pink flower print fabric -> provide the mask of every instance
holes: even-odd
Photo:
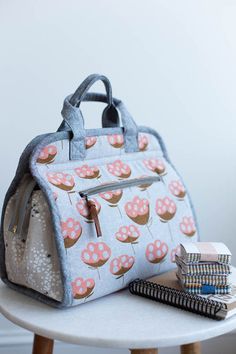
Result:
[[[194,220],[191,216],[184,216],[180,224],[180,228],[181,232],[187,236],[192,237],[196,232],[196,228]]]
[[[92,292],[95,286],[95,283],[93,279],[92,278],[84,279],[82,277],[78,277],[71,283],[72,287],[72,291],[74,299],[78,299],[77,300],[85,298],[92,295]]]
[[[49,145],[45,147],[41,150],[41,151],[38,157],[37,162],[42,164],[46,164],[51,163],[54,161],[55,157],[57,154],[57,147],[53,145]]]
[[[92,216],[88,207],[88,205],[85,199],[83,198],[79,200],[79,201],[76,205],[76,207],[81,216],[82,216],[89,221],[93,220],[92,219]],[[101,209],[101,206],[99,202],[98,202],[96,198],[91,198],[90,200],[94,202],[94,203],[96,207],[97,213],[98,215]]]
[[[169,189],[172,194],[173,195],[178,198],[181,199],[183,199],[185,197],[186,193],[186,191],[182,183],[180,182],[182,181],[177,180],[175,181],[171,181],[169,185]]]
[[[168,252],[168,247],[166,243],[160,240],[155,240],[153,243],[149,243],[146,248],[146,254],[145,252],[146,258],[150,263],[152,263],[156,264],[162,262],[166,256]]]
[[[113,135],[109,135],[107,138],[108,142],[112,147],[117,148],[122,148],[124,144],[124,138],[122,134],[117,134]]]
[[[131,170],[128,164],[124,163],[120,160],[117,160],[112,163],[107,164],[107,168],[108,172],[112,174],[113,176],[124,179],[129,177],[131,174]]]
[[[127,215],[131,220],[140,225],[146,225],[149,219],[149,203],[147,199],[141,199],[137,196],[135,196],[132,201],[127,202],[125,206],[125,211]]]
[[[65,222],[61,222],[61,227],[62,233],[64,240],[65,247],[68,248],[72,247],[78,240],[80,237],[82,233],[82,229],[80,223],[72,218],[68,218]]]
[[[161,199],[157,199],[156,204],[156,212],[162,221],[165,222],[171,220],[174,216],[177,210],[175,202],[167,196],[165,198]]]
[[[121,256],[115,258],[111,261],[110,266],[110,272],[114,275],[118,276],[122,276],[130,270],[133,266],[135,262],[135,258],[132,256],[125,255],[121,255]]]
[[[84,263],[90,266],[95,268],[103,266],[108,260],[109,259],[111,255],[111,251],[109,247],[103,242],[93,243],[95,242],[91,242],[89,243],[88,243],[86,248],[82,251],[81,258]]]
[[[89,179],[98,178],[100,173],[99,168],[96,166],[89,166],[86,164],[82,166],[75,169],[75,173],[76,173],[78,177],[86,179]]]
[[[99,196],[103,199],[110,203],[111,204],[115,205],[116,204],[119,202],[122,196],[123,192],[120,188],[119,190],[111,191],[107,191],[103,193],[100,193]]]
[[[86,137],[85,140],[85,145],[86,149],[89,149],[95,145],[97,141],[97,137],[93,136],[89,137]]]
[[[139,135],[138,140],[138,144],[140,152],[141,151],[145,151],[147,149],[149,141],[148,143],[148,139],[146,135]]]
[[[67,191],[71,191],[74,187],[75,184],[73,176],[69,174],[61,172],[50,172],[46,174],[47,178],[48,181],[53,185],[63,190]]]
[[[166,169],[165,165],[163,161],[159,159],[147,159],[149,160],[144,160],[143,162],[146,168],[160,175],[162,175],[164,174]]]
[[[121,226],[118,231],[115,235],[116,239],[123,243],[134,243],[140,237],[140,233],[138,229],[135,225],[130,225],[128,226]]]

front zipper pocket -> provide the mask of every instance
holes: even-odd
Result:
[[[89,197],[97,194],[104,193],[110,191],[112,192],[118,190],[136,186],[139,186],[144,189],[146,187],[150,185],[155,182],[159,182],[161,180],[159,176],[145,176],[147,177],[143,177],[131,179],[123,181],[107,183],[101,184],[101,185],[79,191],[79,195],[84,199],[86,200],[88,209],[92,219],[94,222],[96,230],[97,236],[97,237],[101,237],[102,233],[96,206],[93,200],[89,199]]]

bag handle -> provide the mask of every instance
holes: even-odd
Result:
[[[83,101],[85,96],[91,87],[93,85],[98,81],[102,81],[105,87],[106,91],[107,98],[107,102],[109,106],[113,105],[112,92],[112,88],[109,80],[106,76],[98,74],[91,74],[84,80],[71,97],[70,100],[71,105],[78,107],[79,107],[80,103]]]
[[[85,142],[86,132],[84,126],[84,120],[80,108],[77,106],[83,101],[99,101],[111,103],[112,109],[118,109],[121,115],[121,119],[124,129],[124,143],[126,152],[134,152],[138,151],[138,130],[137,126],[121,101],[116,99],[113,99],[111,93],[111,86],[109,81],[105,76],[94,74],[88,77],[79,87],[74,94],[65,98],[62,111],[62,115],[67,126],[69,127],[73,134],[72,138],[70,141],[70,160],[79,159],[84,159],[86,156],[86,151]],[[106,88],[107,94],[105,95],[95,93],[87,93],[87,92],[94,82],[101,79],[104,83]],[[108,115],[103,116],[103,121],[108,120]],[[61,125],[59,129],[64,130],[66,125]],[[75,106],[71,104],[75,102]],[[114,125],[107,125],[109,126],[115,126]]]
[[[79,107],[81,102],[84,101],[84,98],[91,87],[94,84],[98,81],[102,81],[105,87],[106,91],[107,100],[106,99],[105,103],[107,102],[108,104],[106,108],[104,110],[102,116],[102,126],[103,128],[108,127],[118,127],[119,125],[119,116],[117,111],[113,103],[112,92],[112,88],[109,80],[106,76],[97,74],[91,74],[85,79],[77,89],[70,99],[70,103],[74,106]]]

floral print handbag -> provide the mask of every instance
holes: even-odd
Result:
[[[153,129],[137,125],[120,100],[113,98],[110,82],[105,76],[94,74],[85,79],[73,95],[66,97],[62,111],[63,121],[56,133],[40,135],[30,142],[21,156],[16,174],[6,195],[2,212],[1,235],[1,276],[4,282],[14,289],[57,307],[68,307],[81,304],[111,293],[125,287],[136,277],[146,278],[173,268],[174,256],[180,241],[196,241],[198,234],[193,208],[185,185],[169,159],[162,139]],[[95,101],[107,103],[102,115],[102,129],[85,129],[80,105],[85,101]],[[89,89],[99,79],[105,84],[106,94],[90,93]]]

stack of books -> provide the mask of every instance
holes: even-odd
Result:
[[[176,274],[183,289],[188,292],[196,294],[227,294],[231,292],[229,276],[231,272],[231,253],[226,245],[222,243],[212,242],[197,242],[195,243],[184,243],[180,245],[180,254],[175,256],[177,268],[177,272]]]

